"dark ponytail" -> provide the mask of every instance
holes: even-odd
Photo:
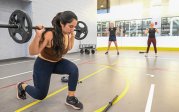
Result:
[[[71,11],[66,11],[62,12],[57,13],[57,15],[53,18],[52,22],[51,22],[54,29],[52,30],[53,32],[53,38],[52,43],[53,41],[52,47],[55,51],[56,55],[59,57],[61,57],[64,51],[64,36],[62,32],[62,28],[60,24],[60,23],[64,25],[68,24],[66,23],[70,23],[74,20],[72,19],[78,20],[77,16]]]
[[[56,15],[52,21],[52,24],[54,28],[54,32],[53,43],[53,47],[57,55],[58,56],[62,56],[62,55],[64,51],[64,40],[62,30],[60,23],[64,25],[68,24],[66,23],[70,23],[74,20],[72,19],[78,20],[77,16],[71,11],[63,11],[65,12],[61,12]]]

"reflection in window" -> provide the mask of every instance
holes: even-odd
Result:
[[[108,35],[109,22],[97,22],[97,36],[100,36],[98,37],[103,36],[104,36],[104,37]]]
[[[179,17],[163,17],[161,21],[161,36],[179,36]]]
[[[100,36],[98,37],[102,36],[102,30],[101,32],[102,27],[101,29],[102,25],[101,27],[101,22],[97,22],[97,36]]]
[[[120,21],[116,21],[116,26],[119,30],[119,33],[117,33],[117,36],[126,37],[139,37],[144,36],[144,32],[146,29],[147,27],[148,29],[150,22],[151,24],[151,19],[142,19],[140,20],[135,20],[125,21],[127,20]]]
[[[142,33],[143,31],[142,36],[147,36],[147,34],[144,34],[144,31],[150,27],[150,24],[152,20],[151,18],[146,18],[148,19],[142,19]]]
[[[115,27],[117,27],[117,36],[122,37],[140,37],[147,36],[144,32],[146,29],[150,27],[150,24],[152,20],[151,18],[145,18],[147,19],[131,20],[125,20],[115,21]],[[161,36],[179,36],[179,17],[162,17],[161,20],[161,28],[157,28],[159,31]],[[106,36],[108,35],[109,21],[106,22],[102,21],[104,22],[98,22],[97,25],[97,36]]]
[[[116,21],[115,23],[115,27],[116,26],[118,30],[117,31],[117,36],[122,36],[120,37],[125,36],[125,21]]]
[[[107,36],[108,34],[109,22],[102,22],[102,36]]]
[[[142,24],[142,20],[133,20],[132,22],[131,20],[130,33],[129,35],[132,37],[137,37],[135,36],[140,37],[143,35]]]

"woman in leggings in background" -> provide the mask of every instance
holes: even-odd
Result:
[[[150,26],[150,28],[145,30],[145,34],[147,34],[148,32],[149,36],[148,34],[147,48],[145,56],[146,58],[148,55],[148,54],[150,47],[151,43],[152,43],[154,47],[155,55],[157,58],[157,51],[156,42],[156,38],[155,33],[157,32],[158,34],[158,30],[155,28],[154,27],[154,23],[151,23]]]
[[[39,28],[36,32],[35,36],[30,44],[29,49],[30,56],[31,55],[38,55],[35,62],[33,70],[33,78],[34,86],[29,85],[23,82],[18,83],[17,86],[17,98],[20,99],[26,99],[26,93],[27,93],[32,97],[39,100],[42,100],[47,96],[49,88],[51,76],[51,74],[55,73],[56,74],[67,74],[69,75],[68,88],[68,94],[66,100],[66,104],[71,106],[75,109],[81,109],[83,108],[83,104],[75,97],[75,93],[78,79],[79,75],[78,67],[72,62],[66,59],[62,58],[63,55],[67,53],[67,51],[73,48],[74,42],[74,30],[77,24],[78,20],[76,14],[71,11],[65,11],[59,13],[53,18],[52,23],[53,29],[46,29],[45,30],[43,26],[38,26]]]

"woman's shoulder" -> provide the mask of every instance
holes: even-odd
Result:
[[[52,39],[53,37],[53,31],[51,30],[47,31],[46,31],[44,35],[45,39]]]

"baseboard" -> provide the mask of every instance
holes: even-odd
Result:
[[[118,47],[119,50],[146,50],[146,47]],[[163,47],[157,47],[157,50],[160,51],[179,51],[179,48],[175,48]],[[106,51],[107,49],[107,47],[97,47],[97,51]],[[116,50],[116,48],[114,47],[110,47],[110,50]],[[155,48],[151,47],[150,50],[153,50]]]

